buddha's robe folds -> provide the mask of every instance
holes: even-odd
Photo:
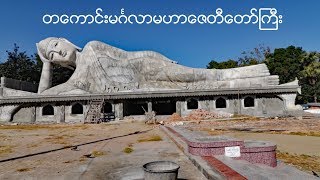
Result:
[[[271,76],[268,69],[265,64],[256,65],[244,67],[228,69],[204,69],[187,67],[180,65],[160,54],[152,51],[146,51],[128,52],[123,50],[98,41],[91,41],[84,47],[76,61],[76,68],[73,74],[67,82],[46,90],[41,94],[67,94],[90,93],[101,93],[122,91],[155,90],[186,89],[205,89],[228,88],[255,87],[260,87],[280,84],[278,76]]]

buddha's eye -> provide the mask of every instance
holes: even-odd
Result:
[[[58,43],[57,41],[54,45],[55,48],[58,44]]]

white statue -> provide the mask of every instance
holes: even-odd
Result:
[[[37,45],[38,53],[43,63],[43,67],[39,86],[38,93],[43,94],[62,94],[103,93],[119,91],[126,91],[172,89],[202,89],[225,88],[255,87],[260,86],[278,85],[278,76],[271,76],[265,64],[238,68],[220,70],[216,69],[209,69],[191,68],[180,65],[158,53],[151,51],[146,51],[128,52],[123,50],[98,41],[92,41],[86,44],[82,50],[67,40],[62,38],[53,38],[51,37],[41,41]],[[52,62],[74,70],[74,72],[68,81],[55,87],[51,87],[52,71]]]

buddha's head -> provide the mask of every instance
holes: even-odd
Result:
[[[61,38],[50,37],[43,40],[36,44],[37,46],[38,53],[40,57],[43,62],[50,62],[61,65],[61,66],[66,67],[72,69],[77,64],[75,64],[77,56],[76,54],[80,49],[66,39],[62,38]]]

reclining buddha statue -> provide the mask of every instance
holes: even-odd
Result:
[[[43,67],[39,84],[38,93],[50,95],[61,94],[107,93],[122,91],[144,91],[194,89],[215,89],[271,86],[279,84],[278,76],[271,76],[268,69],[265,64],[256,65],[229,69],[210,69],[192,68],[180,65],[160,54],[152,51],[141,51],[129,52],[98,41],[92,41],[86,44],[83,49],[80,48],[63,38],[59,38],[49,37],[37,43],[38,53],[43,63]],[[51,87],[52,71],[52,63],[53,63],[75,70],[67,82]]]

